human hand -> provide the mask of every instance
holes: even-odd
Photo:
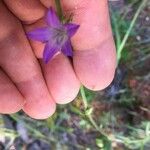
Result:
[[[109,85],[113,78],[116,64],[116,59],[115,48],[112,35],[111,30],[108,12],[108,8],[107,0],[80,0],[74,1],[62,0],[63,11],[67,14],[73,13],[73,22],[80,25],[80,27],[78,31],[72,39],[72,43],[74,50],[73,67],[67,57],[62,54],[59,54],[51,60],[48,64],[44,64],[41,59],[44,47],[44,44],[34,41],[29,41],[26,36],[26,32],[32,29],[39,27],[44,24],[43,18],[47,10],[50,6],[54,6],[54,2],[49,0],[25,0],[27,1],[17,0],[13,1],[9,0],[0,1],[0,80],[0,113],[7,114],[16,112],[22,109],[30,116],[37,119],[44,119],[52,115],[55,111],[56,107],[56,103],[63,104],[70,102],[76,97],[80,87],[80,83],[92,90],[100,90]]]

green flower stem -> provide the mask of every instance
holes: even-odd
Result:
[[[63,13],[60,0],[55,0],[56,10],[57,8],[57,13],[61,21],[63,21]]]
[[[91,114],[90,112],[90,114],[86,113],[86,112],[88,108],[88,104],[85,92],[83,85],[82,87],[81,85],[80,90],[80,91],[83,103],[84,107],[85,114],[87,118],[91,124],[101,135],[102,136],[103,136],[106,140],[107,136],[103,131],[102,132],[96,122],[94,120]]]
[[[89,120],[93,126],[93,128],[94,126],[97,131],[101,132],[103,131],[100,131],[99,127],[98,126],[92,117],[92,115],[89,115],[87,116]],[[105,133],[103,133],[103,134],[104,134]]]
[[[113,13],[112,11],[112,20],[114,24],[114,32],[116,36],[116,47],[118,50],[121,43],[121,37],[119,32],[119,28],[117,20],[114,14]]]
[[[88,104],[87,99],[85,93],[84,87],[82,85],[80,88],[80,91],[83,103],[84,107],[84,108],[85,112],[87,112],[86,111],[88,108]],[[90,123],[94,126],[96,130],[99,130],[99,128],[95,121],[93,119],[90,113],[89,115],[88,115],[85,113],[87,118],[89,119]]]
[[[85,94],[84,87],[82,85],[80,88],[80,91],[82,99],[84,106],[85,111],[88,107],[88,104],[87,99]]]
[[[128,30],[127,31],[123,39],[117,52],[117,56],[118,58],[117,57],[118,63],[119,64],[121,57],[122,51],[126,43],[133,28],[140,13],[147,2],[149,0],[142,0],[141,4],[140,5],[133,18]]]

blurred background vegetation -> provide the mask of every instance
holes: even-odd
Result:
[[[81,94],[70,104],[59,106],[56,113],[52,117],[42,121],[31,119],[21,112],[11,115],[0,115],[0,150],[6,149],[29,150],[150,150],[150,0],[119,0],[117,1],[110,1],[110,12],[113,31],[115,41],[117,50],[118,64],[114,81],[112,83],[107,89],[97,92],[93,92],[81,87]]]

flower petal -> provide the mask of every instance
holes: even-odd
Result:
[[[66,30],[67,28],[68,36],[71,37],[72,37],[77,31],[80,26],[80,25],[73,24],[71,23],[67,23],[66,25],[65,23]]]
[[[49,59],[50,61],[54,55],[58,52],[59,48],[58,46],[53,46],[48,42],[45,46],[43,54],[43,58],[45,63],[48,63]]]
[[[38,41],[45,42],[49,40],[52,34],[52,30],[51,32],[50,28],[46,27],[42,27],[44,28],[39,28],[34,30],[27,33],[28,38],[31,39]]]
[[[52,7],[48,10],[46,18],[47,22],[47,24],[53,27],[57,27],[61,25],[61,23],[57,15],[56,14],[56,13]]]
[[[71,41],[69,39],[64,45],[62,48],[62,50],[63,54],[67,56],[71,56],[72,58],[73,54],[73,49],[72,51]]]

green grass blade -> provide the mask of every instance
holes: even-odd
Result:
[[[133,18],[128,30],[127,31],[124,37],[118,50],[117,51],[117,58],[118,64],[119,64],[121,57],[122,51],[126,43],[133,28],[139,15],[143,8],[146,4],[148,0],[143,0],[140,5]]]

